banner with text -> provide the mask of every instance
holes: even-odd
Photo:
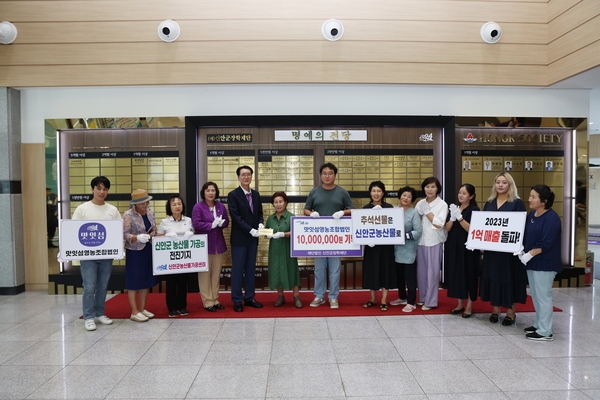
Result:
[[[180,238],[172,238],[164,236],[152,237],[153,271],[153,275],[161,275],[176,274],[208,271],[207,234],[198,234],[192,236],[188,239]]]
[[[59,230],[59,245],[60,251],[57,258],[61,262],[76,260],[122,259],[124,257],[123,244],[123,222],[121,219],[117,220],[102,220],[98,221],[65,219],[60,221]]]
[[[399,245],[404,244],[405,240],[404,233],[404,210],[400,208],[382,208],[377,210],[371,209],[353,209],[351,215],[352,225],[353,243],[358,244],[366,245],[373,244],[377,245],[388,244],[395,244]]]
[[[322,217],[318,218],[304,217],[292,217],[291,238],[291,257],[362,257],[362,247],[352,242],[352,222],[351,217],[343,217],[337,220],[332,217]]]
[[[522,245],[523,235],[527,212],[475,211],[472,215],[466,246],[468,249],[487,250],[500,252],[513,253],[518,252]]]

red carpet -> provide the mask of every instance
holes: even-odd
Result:
[[[244,311],[240,313],[234,312],[229,292],[222,292],[219,299],[221,303],[227,309],[211,313],[204,310],[199,293],[188,293],[188,306],[189,316],[176,318],[265,318],[310,317],[360,316],[449,314],[456,305],[456,299],[447,298],[445,290],[440,290],[439,295],[438,307],[428,311],[423,311],[419,308],[411,313],[405,313],[401,311],[404,306],[390,306],[388,312],[381,312],[378,306],[366,309],[361,306],[369,299],[369,292],[365,290],[359,291],[341,291],[339,299],[341,308],[332,310],[327,303],[315,308],[308,305],[314,298],[313,292],[301,292],[301,298],[305,306],[299,310],[293,306],[293,296],[291,292],[286,292],[286,302],[283,306],[276,308],[272,306],[277,298],[277,292],[257,292],[256,299],[264,305],[263,309],[256,309],[249,307],[244,307]],[[130,318],[130,308],[128,303],[127,294],[118,294],[106,302],[106,315],[111,318],[126,319]],[[146,308],[155,314],[156,318],[168,318],[168,311],[166,307],[164,293],[151,293],[148,297]],[[478,301],[473,303],[473,313],[479,313],[490,314],[492,309],[489,303]],[[517,312],[534,312],[534,307],[530,296],[528,296],[526,305],[518,305]],[[390,301],[396,298],[391,296]],[[555,307],[556,312],[561,310]]]

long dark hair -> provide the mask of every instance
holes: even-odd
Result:
[[[476,205],[476,197],[475,188],[472,184],[466,183],[460,186],[462,187],[460,188],[464,187],[469,194],[469,195],[473,196],[470,200],[469,205],[472,206]]]

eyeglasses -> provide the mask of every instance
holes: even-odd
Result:
[[[240,174],[240,177],[250,177],[253,175],[250,173],[244,173]]]
[[[330,176],[332,176],[336,174],[333,172],[322,172],[321,175]]]

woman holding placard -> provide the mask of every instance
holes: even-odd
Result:
[[[417,276],[417,268],[416,259],[418,242],[422,234],[422,223],[420,215],[411,206],[416,196],[416,190],[410,186],[406,186],[398,189],[399,205],[404,211],[404,227],[405,241],[404,245],[394,245],[394,253],[397,272],[397,275],[403,274],[405,281],[407,292],[399,294],[399,298],[406,294],[406,304],[402,311],[405,312],[413,312],[416,308]],[[398,287],[399,292],[403,292],[405,287]],[[403,303],[401,301],[394,304],[394,300],[391,305],[399,305]]]
[[[287,209],[288,201],[288,197],[285,192],[279,191],[273,194],[271,198],[271,203],[276,211],[268,217],[264,227],[274,232],[266,237],[270,239],[268,254],[268,283],[269,287],[278,291],[278,297],[273,306],[280,307],[285,303],[284,290],[293,290],[294,307],[298,308],[302,308],[303,304],[300,298],[300,275],[298,265],[298,261],[296,257],[291,257],[290,230],[291,232],[291,218],[295,215]]]
[[[516,303],[526,303],[526,274],[517,257],[510,253],[490,251],[485,250],[483,258],[482,275],[480,281],[480,294],[481,300],[490,302],[493,307],[492,313],[489,319],[491,323],[497,323],[499,319],[500,307],[507,308],[506,315],[502,322],[503,326],[510,326],[514,324],[516,319],[515,309]],[[491,194],[484,207],[484,211],[526,211],[525,205],[518,195],[517,188],[511,175],[505,171],[496,176]]]
[[[558,272],[562,272],[561,251],[561,220],[557,213],[551,208],[555,199],[555,195],[547,185],[534,185],[531,190],[529,197],[529,206],[532,210],[529,214],[526,221],[523,243],[524,248],[518,256],[526,270],[531,294],[536,312],[536,319],[534,325],[524,329],[527,339],[539,341],[553,341],[552,329],[553,317],[552,288],[555,276]]]
[[[422,310],[427,311],[438,306],[438,294],[440,278],[440,273],[443,256],[443,245],[447,237],[447,233],[444,227],[448,212],[448,205],[439,197],[442,187],[438,179],[434,177],[428,177],[422,182],[421,187],[427,197],[419,201],[415,207],[415,209],[422,217],[423,232],[418,244],[417,253],[417,277],[419,292],[419,298],[422,304]]]
[[[158,237],[163,235],[175,240],[179,238],[184,239],[189,239],[194,233],[191,218],[184,215],[185,211],[185,205],[182,198],[178,195],[174,195],[169,198],[166,203],[166,213],[168,217],[162,220],[158,228]],[[169,317],[177,317],[178,314],[185,316],[189,314],[187,310],[187,291],[189,274],[185,273],[175,274],[165,275],[166,287],[166,303],[169,314]]]
[[[130,320],[137,322],[145,322],[154,317],[153,313],[145,309],[149,289],[157,284],[153,274],[152,261],[152,245],[147,245],[152,236],[156,236],[156,227],[154,214],[149,207],[149,201],[153,198],[143,189],[135,189],[132,194],[131,208],[123,214],[123,234],[125,242],[126,256],[126,286],[130,306],[132,310]],[[136,299],[139,293],[139,307]]]
[[[394,256],[394,245],[380,245],[370,244],[364,248],[364,253],[362,273],[362,288],[370,290],[370,300],[363,305],[364,309],[376,306],[376,295],[378,290],[382,289],[382,297],[380,306],[380,310],[384,312],[388,311],[388,303],[387,298],[389,289],[395,289],[397,283]],[[369,185],[370,202],[363,207],[365,209],[379,210],[383,208],[393,208],[392,205],[384,201],[386,193],[385,184],[380,181],[374,181]]]
[[[472,302],[477,299],[478,285],[478,269],[480,252],[466,249],[464,245],[467,241],[472,212],[480,210],[476,203],[475,186],[467,183],[459,187],[458,198],[459,205],[451,204],[449,208],[449,218],[445,225],[448,236],[445,246],[444,256],[445,282],[447,286],[447,297],[457,299],[457,306],[451,310],[451,315],[461,314],[464,319],[472,316]],[[467,299],[465,307],[463,299]]]

